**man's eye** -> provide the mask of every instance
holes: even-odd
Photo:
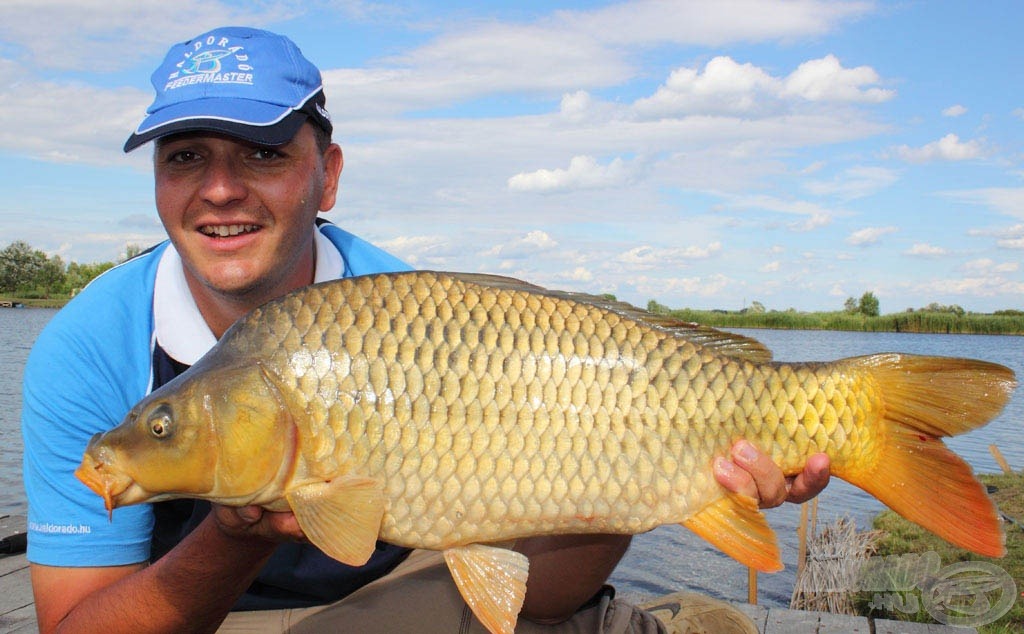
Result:
[[[270,148],[257,148],[253,153],[253,157],[259,160],[271,160],[277,158],[281,156],[277,150]]]
[[[195,152],[187,150],[175,152],[168,157],[169,162],[178,163],[187,163],[195,160],[199,157]]]

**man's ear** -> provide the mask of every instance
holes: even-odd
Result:
[[[336,202],[339,180],[343,168],[344,160],[342,150],[338,144],[332,142],[324,152],[323,156],[324,166],[324,188],[319,207],[320,212],[326,212],[332,209]]]

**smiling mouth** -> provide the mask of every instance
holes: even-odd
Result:
[[[236,236],[254,232],[260,229],[260,225],[250,224],[234,224],[232,225],[207,225],[199,228],[199,231],[206,236],[223,238]]]

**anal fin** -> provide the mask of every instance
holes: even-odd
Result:
[[[525,555],[511,550],[480,544],[471,544],[444,550],[444,556],[453,578],[464,600],[486,629],[493,634],[513,634],[519,613],[525,598],[529,562]]]
[[[287,493],[286,498],[300,526],[309,540],[326,554],[343,563],[354,566],[365,564],[374,551],[384,511],[384,496],[382,484],[376,479],[359,476],[342,476],[331,481],[305,485]]]
[[[741,563],[763,572],[776,572],[784,569],[775,536],[764,515],[758,508],[756,499],[732,492],[700,510],[692,517],[684,521],[683,525]]]

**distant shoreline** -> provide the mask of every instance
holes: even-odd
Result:
[[[24,298],[0,296],[0,304],[7,302],[13,302],[16,306],[0,306],[0,308],[20,309],[23,308],[42,308],[61,309],[70,299],[28,299]]]
[[[805,313],[790,311],[745,312],[709,311],[684,309],[668,311],[665,315],[682,321],[693,322],[716,328],[735,328],[897,333],[950,334],[1024,335],[1024,314],[997,314],[936,312],[923,310],[874,316],[870,316],[842,311]]]

